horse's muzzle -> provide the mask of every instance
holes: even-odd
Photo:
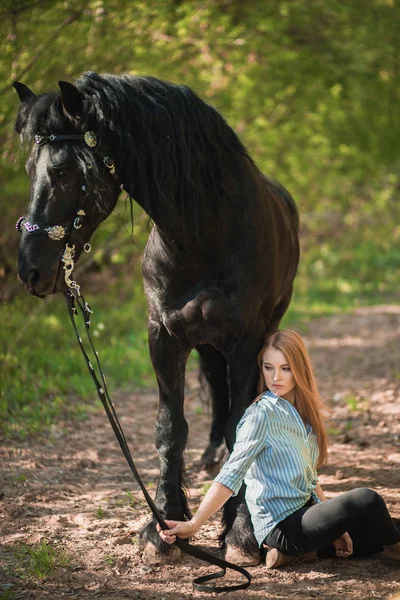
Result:
[[[62,291],[61,286],[57,280],[57,273],[49,278],[44,278],[36,268],[32,268],[28,270],[19,269],[18,276],[19,281],[23,284],[24,288],[32,295],[42,298],[51,294]]]
[[[18,273],[18,280],[22,283],[24,287],[29,293],[38,297],[42,298],[46,295],[36,290],[40,280],[40,276],[38,271],[36,269],[32,269],[25,277],[20,273]]]

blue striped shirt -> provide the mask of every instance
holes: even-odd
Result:
[[[312,497],[316,502],[320,501],[315,492],[317,481],[316,465],[319,452],[316,436],[309,423],[305,426],[298,412],[290,402],[267,390],[261,399],[248,407],[237,427],[236,440],[232,453],[215,480],[232,490],[234,495],[238,493],[244,480],[246,484],[246,502],[250,512],[256,538],[260,546],[266,537],[280,521],[300,508]]]

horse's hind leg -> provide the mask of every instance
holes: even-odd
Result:
[[[154,501],[165,519],[183,520],[190,515],[183,480],[184,476],[183,453],[186,445],[188,432],[188,425],[184,417],[183,407],[185,370],[186,363],[189,353],[189,348],[185,346],[178,340],[170,335],[164,326],[154,321],[150,321],[149,328],[149,342],[150,354],[157,379],[159,390],[159,408],[156,424],[156,445],[160,459],[160,476]],[[140,536],[144,544],[143,561],[149,563],[160,562],[161,556],[169,551],[168,562],[175,559],[170,555],[175,551],[180,554],[176,547],[172,550],[170,546],[162,541],[156,530],[154,517],[142,530]]]
[[[241,340],[228,358],[230,367],[230,377],[231,407],[229,419],[226,428],[226,439],[229,450],[231,451],[235,438],[235,433],[237,424],[248,404],[255,398],[259,369],[257,363],[257,357],[262,345],[264,336],[276,329],[290,302],[292,291],[291,287],[287,293],[273,311],[265,332],[258,338],[250,336],[246,339]],[[222,542],[226,544],[227,550],[226,556],[227,560],[244,565],[258,564],[260,553],[254,534],[248,509],[244,499],[245,485],[243,485],[241,491],[225,505],[223,514],[224,530],[220,538]],[[244,347],[245,353],[241,352]]]
[[[292,297],[293,287],[291,286],[277,306],[276,306],[268,323],[266,329],[266,335],[278,329],[280,323],[289,306]]]
[[[226,359],[219,350],[208,344],[204,344],[197,347],[200,359],[200,366],[201,374],[205,379],[208,385],[212,406],[212,420],[209,441],[208,445],[201,458],[200,467],[208,471],[213,471],[221,461],[225,449],[224,432],[229,413],[229,394],[228,371]]]
[[[257,363],[257,357],[262,344],[263,337],[250,336],[241,339],[228,357],[230,372],[230,380],[231,402],[230,413],[225,430],[225,436],[228,449],[232,450],[235,440],[237,425],[245,409],[255,397],[259,371]],[[224,531],[220,537],[221,542],[226,544],[226,557],[228,561],[244,565],[255,565],[260,563],[260,551],[254,533],[249,512],[245,500],[245,485],[243,485],[238,495],[230,499],[224,507],[223,514]]]

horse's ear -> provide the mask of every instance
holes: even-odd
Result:
[[[24,84],[20,82],[16,81],[12,84],[15,89],[18,95],[21,102],[23,102],[29,98],[36,96],[33,91],[32,91]]]
[[[84,98],[82,93],[72,84],[68,82],[64,81],[59,81],[59,87],[61,91],[61,100],[64,113],[66,117],[75,120],[81,120],[83,113],[83,102]]]

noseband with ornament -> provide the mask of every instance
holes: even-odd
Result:
[[[98,397],[102,403],[121,449],[154,517],[163,530],[169,529],[161,513],[145,487],[133,461],[123,430],[108,392],[106,381],[99,359],[98,353],[95,349],[90,333],[91,316],[92,310],[80,292],[80,286],[70,278],[74,267],[75,245],[67,242],[62,258],[65,280],[69,290],[65,295],[71,322],[75,332],[79,346],[97,390]],[[195,578],[192,583],[194,590],[217,593],[236,590],[246,589],[250,584],[252,578],[246,569],[192,545],[186,540],[177,537],[174,543],[180,550],[196,558],[221,567],[221,571]],[[86,214],[83,208],[84,200],[75,219],[65,227],[61,225],[51,225],[43,223],[31,223],[24,217],[20,217],[16,224],[16,229],[21,233],[23,227],[29,235],[46,234],[53,241],[57,242],[63,239],[70,229],[70,238],[73,231],[81,229],[83,220]],[[84,134],[64,134],[43,136],[35,135],[35,142],[40,146],[50,143],[69,141],[83,141],[91,148],[95,148],[97,144],[96,134],[87,130]],[[75,317],[78,313],[77,304],[82,314],[89,343],[95,359],[100,376],[99,380],[83,344],[75,322]],[[247,580],[243,583],[220,586],[210,586],[205,583],[225,576],[227,567],[242,574]],[[105,155],[102,160],[112,176],[117,179],[114,161]],[[82,243],[83,249],[88,253],[91,248],[89,243]],[[81,187],[82,192],[86,193],[86,186],[84,183]]]
[[[46,234],[53,241],[61,241],[70,229],[70,238],[74,229],[76,231],[82,227],[83,219],[86,215],[83,206],[86,198],[85,194],[87,190],[85,182],[80,187],[84,195],[81,204],[72,223],[72,227],[69,222],[66,226],[62,225],[53,225],[39,222],[31,223],[23,215],[17,220],[16,225],[17,231],[22,232],[22,227],[29,235]],[[86,131],[82,134],[62,134],[56,135],[52,134],[45,136],[37,134],[34,136],[34,140],[37,145],[41,147],[49,143],[57,143],[67,141],[84,141],[89,148],[96,148],[97,144],[96,134],[91,131]],[[69,289],[79,296],[80,292],[80,286],[70,277],[74,267],[75,244],[70,245],[67,241],[61,261],[64,263],[63,267],[65,274],[65,281]],[[114,178],[116,171],[114,161],[107,156],[103,156],[103,163]],[[81,244],[84,251],[88,253],[91,249],[91,244],[80,241],[78,235],[78,240]]]

